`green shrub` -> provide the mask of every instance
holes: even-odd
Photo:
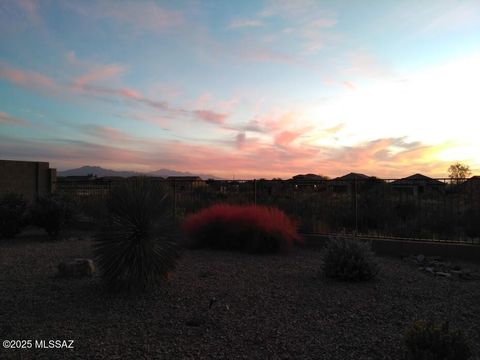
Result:
[[[404,339],[408,354],[408,358],[414,360],[463,360],[468,359],[471,355],[470,347],[466,339],[461,331],[454,331],[450,330],[447,321],[442,325],[437,325],[430,322],[422,321],[415,321],[407,330]]]
[[[26,225],[25,215],[27,204],[22,195],[11,192],[4,195],[0,198],[0,237],[12,238],[21,232],[22,228]]]
[[[74,205],[71,200],[64,196],[54,194],[38,198],[31,210],[31,223],[34,225],[44,229],[51,237],[57,237],[62,230],[69,224],[73,217],[74,211]]]
[[[348,238],[330,238],[325,249],[325,254],[323,260],[323,272],[327,277],[344,281],[360,281],[369,280],[375,277],[378,271],[378,268],[374,258],[374,255],[370,248],[369,244],[362,241]]]
[[[110,215],[105,225],[95,238],[94,245],[94,254],[97,265],[104,280],[109,287],[116,290],[145,290],[151,286],[157,285],[168,276],[168,272],[174,268],[179,255],[179,251],[173,229],[174,220],[172,216],[172,207],[169,201],[169,192],[165,185],[152,182],[145,178],[133,178],[119,184],[112,189],[107,199],[107,205]]]

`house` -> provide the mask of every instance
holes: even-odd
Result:
[[[295,189],[310,190],[317,191],[323,191],[327,189],[327,183],[328,177],[323,176],[314,174],[300,174],[292,177],[291,182],[293,182]]]
[[[55,191],[56,185],[56,169],[49,168],[49,162],[24,161],[4,160],[0,160],[0,196],[8,192],[14,192],[22,194],[27,201],[33,201],[38,197],[48,195]]]
[[[356,191],[359,184],[363,183],[371,178],[370,176],[364,174],[351,172],[351,173],[333,179],[329,184],[329,190],[335,193],[352,193]]]
[[[421,195],[427,193],[444,192],[446,185],[444,182],[428,177],[422,174],[418,173],[392,182],[390,184],[393,190],[397,192],[402,194],[416,196]]]
[[[480,176],[473,176],[462,183],[454,185],[453,193],[459,203],[464,204],[468,204],[475,207],[480,208]]]
[[[198,176],[170,176],[168,177],[167,178],[167,182],[177,190],[190,190],[207,186],[207,183],[202,179]]]

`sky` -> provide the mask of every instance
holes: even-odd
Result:
[[[119,170],[153,171],[162,168],[209,174],[225,178],[288,178],[295,174],[314,173],[332,177],[354,172],[386,178],[398,178],[419,172],[434,177],[446,177],[448,166],[457,161],[469,165],[474,175],[480,172],[480,1],[428,0],[377,1],[261,0],[174,1],[2,0],[0,4],[0,159],[47,161],[59,171],[89,164]]]

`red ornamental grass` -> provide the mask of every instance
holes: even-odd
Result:
[[[214,249],[244,251],[252,253],[267,253],[286,252],[291,248],[294,242],[299,242],[301,239],[297,231],[296,223],[280,210],[276,208],[250,205],[246,206],[222,204],[217,204],[188,217],[183,225],[183,229],[186,234],[190,247],[197,248],[210,248]]]

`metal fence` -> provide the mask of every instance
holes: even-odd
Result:
[[[383,237],[475,243],[480,243],[480,179],[473,178],[466,181],[462,179],[387,179],[367,178],[367,179],[325,180],[249,180],[233,181],[177,179],[173,180],[156,179],[169,185],[173,194],[172,209],[176,219],[180,221],[188,215],[216,203],[247,204],[254,204],[278,207],[297,221],[301,232],[313,234],[350,234],[374,237]],[[122,180],[106,180],[100,179],[85,181],[64,181],[60,179],[57,183],[57,191],[72,197],[80,204],[85,211],[93,216],[103,216],[106,197],[113,185]]]

